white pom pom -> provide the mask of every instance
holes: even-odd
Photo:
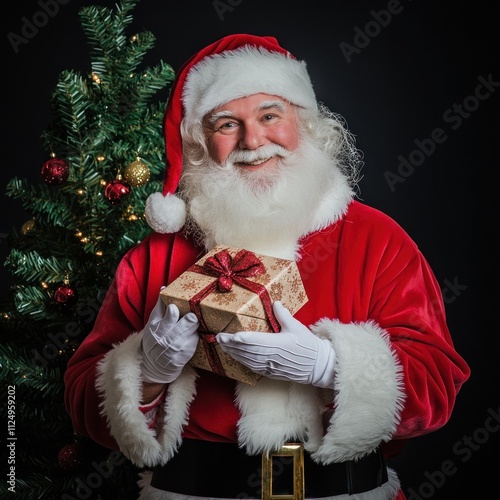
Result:
[[[150,226],[155,232],[162,233],[170,233],[177,232],[184,225],[186,218],[186,208],[183,200],[174,195],[163,196],[159,191],[150,195],[146,200],[145,213],[146,220]]]

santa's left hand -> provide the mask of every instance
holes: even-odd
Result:
[[[333,387],[335,356],[335,352],[330,342],[315,335],[304,325],[293,317],[287,309],[278,301],[273,304],[273,310],[276,318],[281,326],[281,331],[277,333],[268,333],[249,331],[242,331],[234,334],[222,333],[217,334],[216,338],[222,350],[256,373],[280,380],[291,381],[329,388]]]

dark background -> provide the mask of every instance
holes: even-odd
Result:
[[[493,145],[498,143],[499,82],[474,97],[481,79],[500,82],[496,59],[498,16],[493,12],[495,2],[453,3],[447,8],[438,2],[402,0],[307,2],[234,0],[171,2],[141,0],[135,9],[130,34],[145,29],[156,35],[157,43],[146,59],[147,65],[155,65],[161,58],[176,70],[189,55],[226,34],[241,32],[274,36],[299,59],[306,59],[318,99],[345,118],[365,156],[360,199],[393,216],[408,232],[426,256],[434,270],[445,297],[450,328],[456,347],[472,367],[472,376],[460,392],[452,418],[443,429],[411,441],[401,455],[391,463],[398,471],[410,499],[489,498],[486,492],[496,483],[500,463],[495,457],[500,435],[500,393],[498,383],[498,355],[491,343],[498,332],[485,317],[491,318],[492,292],[486,293],[487,278],[491,288],[496,289],[485,236],[486,224],[496,229],[499,223],[488,214],[486,201],[493,183]],[[77,12],[82,6],[97,4],[112,7],[115,2],[74,0],[29,0],[9,3],[9,15],[2,14],[3,42],[3,163],[0,170],[1,186],[0,257],[2,264],[8,252],[6,236],[12,226],[19,228],[28,218],[18,203],[5,197],[5,183],[15,175],[39,183],[41,166],[50,152],[42,150],[40,135],[47,125],[49,99],[61,70],[70,69],[90,73],[89,52]],[[12,34],[21,35],[26,22],[37,20],[39,25],[17,48],[12,42]],[[1,295],[6,295],[11,279],[2,266],[0,270]],[[415,163],[413,171],[398,171],[400,156]],[[440,143],[429,144],[435,128],[443,129]],[[412,153],[420,140],[428,145],[427,154]],[[387,172],[402,176],[391,187],[387,180]],[[348,59],[341,49],[354,50]],[[395,11],[388,19],[387,8]]]

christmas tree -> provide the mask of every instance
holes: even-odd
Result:
[[[12,276],[13,285],[1,309],[2,338],[0,343],[1,377],[7,393],[1,404],[7,419],[7,480],[1,483],[0,496],[27,499],[68,499],[80,498],[121,499],[136,498],[137,470],[119,452],[107,450],[87,439],[75,435],[63,403],[63,375],[69,358],[91,329],[101,302],[113,276],[117,263],[126,251],[145,237],[150,231],[143,216],[145,200],[150,193],[160,190],[164,158],[162,122],[167,90],[174,77],[173,68],[161,61],[153,67],[144,67],[144,57],[154,45],[155,37],[146,31],[131,35],[125,34],[133,19],[131,13],[139,0],[122,0],[112,9],[100,6],[83,7],[78,13],[90,50],[90,70],[86,76],[71,70],[61,72],[50,101],[50,121],[41,139],[48,156],[40,161],[41,173],[39,183],[31,184],[16,177],[7,184],[7,195],[19,201],[30,218],[19,229],[13,228],[9,236],[9,253],[5,263]]]

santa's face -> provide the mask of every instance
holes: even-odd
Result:
[[[205,134],[208,140],[209,158],[201,160],[190,161],[186,153],[180,192],[187,204],[188,210],[188,231],[193,231],[209,248],[214,244],[229,245],[283,258],[293,258],[297,249],[297,240],[311,229],[319,204],[331,185],[333,162],[315,143],[299,124],[299,119],[295,109],[285,101],[274,96],[260,94],[235,100],[219,108],[207,118]]]
[[[220,165],[230,159],[234,166],[248,172],[264,168],[271,171],[282,158],[278,146],[289,152],[295,151],[299,144],[299,133],[295,111],[291,105],[279,97],[262,93],[234,100],[218,107],[204,119],[204,130],[207,140],[208,149],[211,159]]]

